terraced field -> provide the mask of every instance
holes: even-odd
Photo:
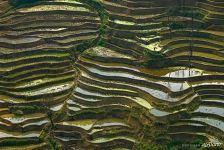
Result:
[[[155,149],[199,149],[199,147],[213,146],[224,150],[224,37],[224,0],[218,0],[114,0],[46,0],[23,4],[22,0],[13,6],[5,1],[0,2],[0,125],[0,149],[19,149],[23,150],[40,149],[51,149],[108,150],[112,149],[121,150],[130,149],[134,150]]]

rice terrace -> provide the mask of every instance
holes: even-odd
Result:
[[[224,150],[224,0],[0,0],[0,150]]]

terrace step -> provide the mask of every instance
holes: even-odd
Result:
[[[42,143],[38,144],[31,144],[23,146],[5,146],[0,148],[0,150],[22,150],[26,149],[26,150],[41,149],[47,149],[48,147],[49,146],[45,143]]]
[[[49,143],[40,143],[39,138],[50,122],[44,111],[35,109],[33,115],[25,112],[20,117],[10,113],[12,108],[43,106],[48,106],[53,115],[58,115],[55,120],[54,140],[65,149],[132,149],[140,141],[139,133],[143,129],[148,133],[160,131],[167,129],[168,135],[161,138],[170,138],[180,140],[187,140],[198,139],[223,143],[224,96],[223,91],[223,61],[224,55],[223,48],[223,14],[224,2],[220,0],[202,0],[191,2],[186,1],[184,5],[189,9],[182,9],[182,2],[178,3],[173,0],[120,0],[88,1],[48,0],[9,9],[4,15],[0,9],[0,105],[0,145],[6,140],[15,140],[14,145],[0,146],[0,149],[49,149]],[[146,51],[154,55],[155,51],[176,62],[168,67],[160,69],[150,69],[141,64],[147,59],[152,60],[145,56]],[[18,141],[30,140],[29,144],[16,147]],[[157,122],[165,125],[162,130],[156,126]],[[9,6],[2,2],[0,8]],[[95,45],[95,39],[100,39]],[[89,45],[94,46],[85,50]],[[76,56],[76,52],[81,54]]]

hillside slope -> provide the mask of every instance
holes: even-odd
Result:
[[[11,6],[5,1],[0,3],[0,36],[0,149],[78,149],[89,150],[94,149],[98,150],[119,149],[169,149],[174,148],[179,149],[184,143],[186,147],[193,146],[202,147],[209,143],[222,147],[224,143],[224,35],[224,2],[220,0],[189,0],[185,1],[167,0],[45,0],[21,5]]]

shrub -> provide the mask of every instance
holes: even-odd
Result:
[[[166,58],[166,57],[163,53],[159,52],[149,51],[145,51],[144,54],[146,59],[146,63],[145,61],[144,66],[151,68],[162,68],[167,66],[171,66],[175,63],[170,59]]]

